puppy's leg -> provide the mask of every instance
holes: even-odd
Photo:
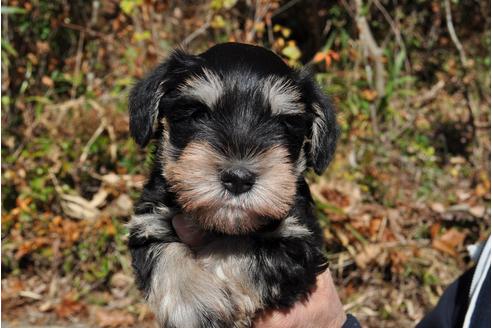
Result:
[[[133,267],[137,286],[146,296],[149,293],[152,270],[156,265],[163,246],[169,243],[179,241],[172,227],[171,222],[172,217],[170,213],[162,211],[155,211],[151,213],[137,214],[133,216],[128,224],[129,234],[129,246],[131,254]]]
[[[257,311],[263,308],[263,296],[256,283],[253,279],[251,268],[255,267],[254,250],[251,246],[250,239],[236,236],[234,237],[224,237],[216,240],[202,248],[197,254],[197,258],[203,265],[204,269],[212,274],[229,287],[230,293],[229,298],[235,309],[234,320],[236,327],[250,327],[253,319]]]
[[[153,310],[161,327],[188,327],[192,328],[207,327],[235,327],[232,323],[235,310],[229,298],[229,291],[224,282],[202,268],[196,260],[188,247],[181,243],[171,243],[161,246],[156,264],[153,270],[149,292],[147,296],[148,303]]]
[[[315,284],[317,275],[326,270],[327,262],[320,243],[319,232],[310,227],[303,221],[294,216],[290,216],[284,220],[280,226],[273,232],[263,234],[254,240],[256,252],[254,253],[255,265],[251,270],[251,275],[262,291],[265,307],[290,307],[296,302],[307,296]]]
[[[209,327],[215,328],[224,327],[234,327],[233,316],[235,309],[229,298],[230,291],[224,282],[211,273],[204,270],[191,251],[186,245],[178,241],[171,224],[171,218],[155,213],[134,215],[129,224],[130,235],[129,242],[132,255],[132,262],[137,279],[137,284],[143,292],[161,327],[188,327],[192,328]]]

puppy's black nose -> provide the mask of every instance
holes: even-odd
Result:
[[[239,194],[244,193],[250,190],[253,186],[255,182],[256,176],[250,171],[242,167],[233,167],[223,171],[220,176],[222,184],[227,190],[235,194]]]

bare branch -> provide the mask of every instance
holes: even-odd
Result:
[[[362,0],[355,0],[356,10],[356,23],[359,30],[359,38],[361,42],[364,47],[368,52],[369,56],[373,61],[375,65],[374,85],[378,93],[378,97],[383,97],[385,93],[385,73],[383,59],[383,52],[376,42],[373,36],[370,28],[366,18],[363,13],[363,8]]]
[[[466,68],[467,66],[467,58],[463,47],[461,43],[456,34],[453,23],[452,19],[452,15],[449,0],[443,0],[446,14],[446,20],[447,26],[450,36],[458,51],[460,56],[460,60],[463,67]]]

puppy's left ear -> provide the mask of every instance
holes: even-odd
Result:
[[[179,80],[183,79],[186,75],[191,73],[199,67],[202,62],[199,57],[187,53],[179,48],[171,53],[168,59],[158,66],[141,80],[135,84],[130,93],[129,98],[130,130],[131,135],[141,147],[145,147],[154,134],[155,127],[158,118],[162,115],[161,111],[167,107],[168,96],[175,88]]]
[[[340,132],[336,119],[336,115],[334,107],[329,98],[321,90],[313,79],[310,69],[303,69],[300,73],[301,81],[305,98],[311,111],[314,115],[313,123],[311,127],[310,144],[308,151],[309,166],[313,168],[317,175],[321,175],[327,167],[333,157],[336,147],[337,140]]]
[[[141,147],[145,147],[151,138],[154,130],[154,125],[158,117],[160,100],[164,94],[164,90],[163,86],[168,69],[168,62],[164,62],[153,71],[135,85],[131,91],[129,97],[130,131],[132,136]]]

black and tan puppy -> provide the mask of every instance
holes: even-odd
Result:
[[[130,95],[130,130],[137,143],[143,147],[153,138],[156,144],[153,169],[129,225],[129,244],[138,286],[143,292],[161,327],[248,327],[257,313],[268,308],[288,307],[308,294],[315,282],[316,276],[326,268],[319,226],[315,217],[312,199],[303,175],[310,166],[319,175],[326,168],[334,152],[338,133],[334,110],[328,99],[316,85],[309,73],[291,69],[276,55],[261,47],[235,43],[219,44],[197,56],[175,51],[169,58],[135,86]],[[178,239],[170,221],[177,215],[182,215],[209,233],[209,242],[204,246],[191,249]]]

